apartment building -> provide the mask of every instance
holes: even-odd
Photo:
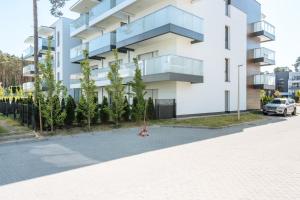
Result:
[[[300,72],[294,72],[287,70],[288,71],[277,72],[275,73],[276,79],[276,89],[280,92],[282,96],[291,97],[295,97],[296,92],[299,91],[300,91]]]
[[[261,6],[256,0],[133,0],[80,0],[71,7],[72,11],[79,13],[80,17],[70,24],[70,37],[80,39],[82,43],[70,50],[70,61],[79,64],[83,59],[83,50],[88,49],[93,78],[96,82],[100,103],[107,94],[104,87],[111,83],[107,78],[110,64],[115,60],[111,49],[118,49],[121,66],[120,72],[125,84],[132,80],[135,67],[132,60],[138,57],[140,66],[147,89],[147,97],[151,97],[156,100],[174,100],[176,117],[199,115],[210,113],[235,112],[238,106],[238,88],[240,88],[240,110],[255,109],[260,108],[259,90],[269,86],[268,76],[260,79],[256,78],[261,75],[260,66],[275,65],[275,55],[274,51],[261,47],[261,43],[275,40],[275,27],[262,19]],[[70,88],[75,90],[74,96],[78,98],[80,91],[80,81],[81,73],[70,75],[71,83]],[[130,87],[127,86],[126,90],[130,93]]]
[[[53,70],[57,81],[61,81],[65,85],[67,89],[69,94],[73,94],[75,92],[70,89],[70,75],[74,73],[80,72],[80,66],[72,63],[69,58],[70,56],[70,49],[76,45],[80,44],[80,40],[70,37],[70,24],[73,20],[66,18],[60,18],[50,26],[42,26],[38,28],[39,40],[39,45],[38,49],[39,55],[39,63],[45,63],[45,59],[48,48],[48,38],[51,37],[51,51],[53,58]],[[33,36],[29,36],[25,41],[28,46],[28,48],[24,51],[23,56],[25,60],[33,62],[34,58],[34,40]],[[33,64],[29,64],[23,68],[23,76],[28,77],[34,77],[35,73],[35,69]],[[34,91],[34,82],[27,82],[23,84],[23,90],[28,93]]]

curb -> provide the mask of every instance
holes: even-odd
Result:
[[[226,126],[216,127],[200,126],[194,126],[178,125],[161,125],[160,127],[178,128],[183,128],[200,129],[204,129],[215,130],[228,128],[241,126],[246,125],[250,125],[254,123],[265,122],[271,120],[269,119],[260,119],[262,120],[257,120],[249,122],[240,123],[238,124],[234,124]]]

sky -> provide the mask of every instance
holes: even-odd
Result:
[[[300,54],[300,25],[299,27],[300,14],[299,10],[300,6],[300,0],[258,0],[262,5],[262,11],[268,17],[265,19],[276,27],[276,42],[268,42],[261,45],[276,51],[276,66],[287,66],[292,67],[292,65]],[[26,47],[24,41],[27,37],[32,35],[33,24],[32,19],[32,0],[0,0],[0,50],[7,53],[13,54],[17,56],[21,56],[23,51]],[[50,25],[57,19],[50,15],[49,9],[50,5],[48,0],[39,0],[38,4],[39,20],[39,25]],[[65,16],[74,19],[78,17],[78,14],[69,11],[70,6],[74,4],[77,0],[70,0],[63,10]],[[274,67],[266,67],[262,68],[262,71],[272,71]]]

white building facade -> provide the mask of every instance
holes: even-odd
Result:
[[[55,23],[50,26],[42,26],[38,28],[39,40],[39,63],[45,63],[46,53],[48,49],[48,38],[51,37],[51,51],[53,59],[52,65],[54,74],[57,81],[62,81],[62,84],[67,88],[69,95],[74,93],[70,87],[70,75],[77,72],[80,72],[80,66],[72,63],[69,58],[70,56],[70,49],[76,45],[80,44],[80,40],[70,37],[70,23],[74,20],[62,17],[58,19]],[[34,40],[32,35],[25,40],[26,45],[28,43],[28,48],[24,51],[23,56],[25,60],[33,62],[34,58]],[[33,64],[29,64],[23,68],[23,76],[30,77],[34,77],[35,73],[35,69]],[[28,82],[23,84],[23,90],[28,93],[34,91],[34,82]]]
[[[107,78],[110,64],[114,61],[113,49],[118,49],[121,66],[120,72],[125,84],[132,80],[134,72],[133,58],[138,58],[139,62],[147,88],[147,97],[151,97],[156,100],[174,100],[176,108],[175,117],[181,117],[214,113],[232,112],[237,111],[238,91],[240,87],[240,110],[256,109],[260,107],[259,90],[265,88],[264,84],[254,82],[255,77],[260,73],[260,67],[275,64],[275,52],[261,47],[262,42],[275,40],[275,28],[261,19],[261,5],[254,0],[238,0],[234,1],[214,0],[107,0],[100,1],[92,0],[80,0],[70,9],[75,12],[80,13],[80,17],[71,24],[70,37],[82,40],[80,45],[70,49],[70,60],[78,65],[83,59],[83,49],[88,50],[93,76],[96,82],[100,104],[106,94],[105,87],[110,83]],[[70,76],[71,81],[70,88],[75,90],[74,95],[78,96],[80,89],[80,73],[75,73]],[[240,74],[239,83],[238,87],[238,74]],[[130,87],[126,88],[130,93]]]

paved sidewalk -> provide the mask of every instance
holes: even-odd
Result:
[[[0,146],[0,177],[3,185],[0,189],[0,199],[11,200],[92,200],[96,199],[115,200],[184,200],[286,200],[300,200],[300,117],[290,117],[280,122],[250,127],[235,127],[219,130],[184,129],[161,128],[152,130],[152,134],[149,138],[139,139],[130,129],[121,135],[116,133],[108,133],[110,137],[105,134],[99,134],[92,136],[79,136],[67,138],[55,138],[48,141],[22,144],[18,146],[10,145]],[[35,170],[40,170],[40,178],[24,177],[22,182],[18,182],[24,171],[18,171],[22,165],[29,172],[35,173]],[[6,174],[12,173],[7,167],[14,169],[17,175],[15,181],[9,179],[2,181]],[[20,154],[18,158],[14,157],[16,168],[12,163],[2,164],[10,159],[4,155],[16,156],[16,152]],[[70,168],[74,168],[85,165],[91,165],[73,170],[65,171]],[[28,169],[27,160],[33,161]],[[36,166],[44,163],[44,167]]]

